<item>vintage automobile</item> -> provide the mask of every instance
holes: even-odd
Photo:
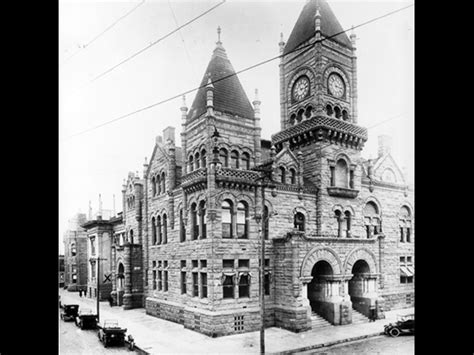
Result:
[[[384,333],[393,337],[396,337],[403,333],[408,334],[414,334],[414,324],[415,326],[414,314],[410,314],[406,315],[398,315],[396,323],[390,323],[384,327]]]
[[[125,334],[127,330],[126,328],[121,328],[116,320],[105,320],[103,324],[97,326],[99,327],[98,336],[99,340],[103,343],[104,347],[115,344],[121,346],[125,346]]]
[[[62,320],[66,321],[69,320],[75,320],[76,316],[78,315],[79,305],[75,304],[63,304],[60,316]]]
[[[75,319],[75,324],[82,329],[96,329],[97,327],[97,314],[93,313],[91,309],[84,309],[86,310],[81,310],[78,314]]]

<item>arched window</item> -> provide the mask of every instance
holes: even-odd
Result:
[[[157,194],[160,195],[161,193],[161,185],[160,176],[158,175],[156,179],[157,189]]]
[[[191,240],[194,240],[198,238],[199,234],[199,222],[197,216],[197,207],[196,203],[193,203],[191,206]]]
[[[286,171],[284,167],[280,167],[280,173],[281,183],[285,184],[286,182]]]
[[[350,211],[345,211],[344,216],[345,214],[346,226],[346,237],[351,237],[351,227],[352,217]]]
[[[205,239],[207,237],[207,233],[206,214],[206,205],[205,201],[201,201],[199,205],[199,224],[201,231],[200,230],[201,239]]]
[[[77,252],[76,247],[76,243],[72,242],[70,246],[71,256],[75,256]]]
[[[243,239],[247,239],[248,237],[248,205],[244,202],[239,202],[237,205],[237,237]]]
[[[163,216],[163,244],[166,244],[167,242],[167,216],[165,213]]]
[[[348,167],[346,161],[343,159],[339,159],[336,164],[335,171],[335,185],[338,187],[348,188]]]
[[[189,172],[192,172],[194,169],[194,160],[193,155],[190,155],[189,158]]]
[[[184,216],[183,209],[180,209],[180,215],[179,213],[180,223],[180,241],[183,242],[185,241],[186,237],[186,231],[184,221]]]
[[[207,166],[206,155],[206,150],[202,150],[201,155],[201,167],[204,168]]]
[[[244,152],[242,155],[242,168],[246,170],[250,170],[250,155],[248,153]]]
[[[161,188],[163,195],[166,191],[166,177],[164,171],[161,176],[161,178],[162,190]]]
[[[232,152],[231,150],[231,167],[236,169],[239,168],[239,153],[237,151],[233,150]]]
[[[346,121],[349,119],[348,114],[349,113],[345,110],[342,110],[342,118],[345,122]]]
[[[326,112],[328,116],[332,116],[333,114],[333,110],[332,106],[328,104],[326,107]]]
[[[289,170],[290,174],[290,183],[294,185],[296,184],[296,170],[294,168],[290,168]]]
[[[196,152],[194,160],[195,164],[195,169],[199,169],[200,167],[200,155],[201,154],[197,153]]]
[[[297,212],[294,216],[294,228],[298,230],[299,231],[304,231],[305,229],[305,217],[303,213],[299,212]]]
[[[338,230],[337,235],[338,238],[341,238],[343,233],[344,225],[344,218],[341,211],[339,210],[335,210],[335,216]]]
[[[161,216],[157,216],[157,227],[158,237],[157,244],[161,244],[162,242],[162,231]]]
[[[377,205],[374,202],[368,201],[364,208],[364,220],[366,231],[366,235],[368,239],[380,233],[381,231],[381,226],[379,213]]]
[[[264,239],[268,239],[269,235],[269,211],[267,206],[264,206],[263,216],[264,222],[264,226],[263,231],[264,235]]]
[[[312,113],[312,106],[308,106],[305,111],[305,116],[306,118],[310,118]]]
[[[134,242],[133,229],[131,229],[129,233],[129,243],[133,244]]]
[[[401,242],[412,242],[412,220],[411,213],[410,209],[406,206],[402,206],[399,213],[400,241]]]
[[[222,203],[221,207],[222,221],[222,237],[225,238],[232,238],[233,234],[232,228],[233,212],[232,204],[229,200],[224,200]]]
[[[157,237],[156,232],[156,221],[155,217],[153,217],[151,223],[152,221],[152,245],[156,245],[157,242],[156,237]]]
[[[340,118],[341,116],[341,112],[340,108],[336,106],[334,109],[334,113],[336,118]]]
[[[297,123],[299,123],[303,120],[304,110],[305,109],[300,109],[297,113],[296,119]]]
[[[117,290],[122,291],[124,288],[124,278],[125,280],[124,266],[121,262],[118,267],[117,278]]]
[[[293,113],[290,117],[290,125],[292,126],[296,124],[296,114]]]
[[[222,164],[223,167],[228,167],[228,153],[226,149],[222,148],[219,151],[220,160]]]
[[[152,196],[155,196],[156,194],[156,186],[155,177],[153,177],[152,180]]]

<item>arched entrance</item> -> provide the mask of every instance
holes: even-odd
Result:
[[[117,305],[119,306],[123,305],[124,286],[125,278],[124,269],[124,265],[121,263],[119,263],[118,267],[116,285],[117,283]]]
[[[331,266],[327,261],[321,260],[316,263],[313,267],[311,273],[312,279],[307,288],[308,296],[310,303],[312,311],[318,313],[318,311],[321,307],[321,302],[327,302],[331,293],[330,284],[328,280],[333,276],[333,270]]]
[[[368,317],[371,317],[371,309],[375,308],[377,296],[376,287],[376,275],[372,273],[369,265],[366,260],[359,259],[353,264],[351,272],[353,276],[349,281],[348,290],[352,304],[353,309]]]

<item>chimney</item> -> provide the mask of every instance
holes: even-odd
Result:
[[[381,157],[391,152],[392,138],[391,136],[387,135],[382,135],[378,136],[378,157]]]
[[[169,140],[174,143],[175,141],[175,128],[171,126],[169,126],[163,130],[163,139],[165,143],[166,144],[167,144]]]
[[[99,194],[99,209],[97,217],[97,219],[102,219],[102,203],[101,194]]]

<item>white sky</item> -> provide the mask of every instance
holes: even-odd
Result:
[[[102,195],[103,209],[112,209],[113,193],[117,212],[122,211],[121,186],[129,171],[143,171],[144,157],[150,158],[156,137],[168,126],[175,126],[178,146],[181,129],[180,113],[181,99],[177,99],[83,134],[69,137],[74,134],[198,86],[209,61],[217,39],[216,27],[220,25],[222,29],[221,40],[236,71],[278,55],[280,34],[287,40],[305,1],[227,0],[224,4],[92,83],[93,78],[177,27],[170,6],[180,26],[217,4],[221,0],[205,1],[148,0],[87,47],[80,49],[141,1],[82,1],[59,0],[59,222],[60,254],[62,250],[62,234],[67,228],[67,221],[77,212],[87,213],[90,199],[94,210],[98,209],[98,194]],[[358,109],[359,125],[369,128],[369,137],[362,154],[367,158],[377,156],[377,135],[388,134],[393,137],[392,154],[399,164],[407,168],[409,180],[413,181],[414,159],[414,6],[410,8],[357,29],[358,83]],[[278,59],[238,76],[251,102],[254,97],[254,90],[258,87],[261,104],[262,138],[268,139],[280,129]],[[328,0],[344,30],[414,2],[390,1]],[[186,96],[187,106],[191,106],[195,92]],[[369,127],[401,114],[401,116],[373,128]]]

